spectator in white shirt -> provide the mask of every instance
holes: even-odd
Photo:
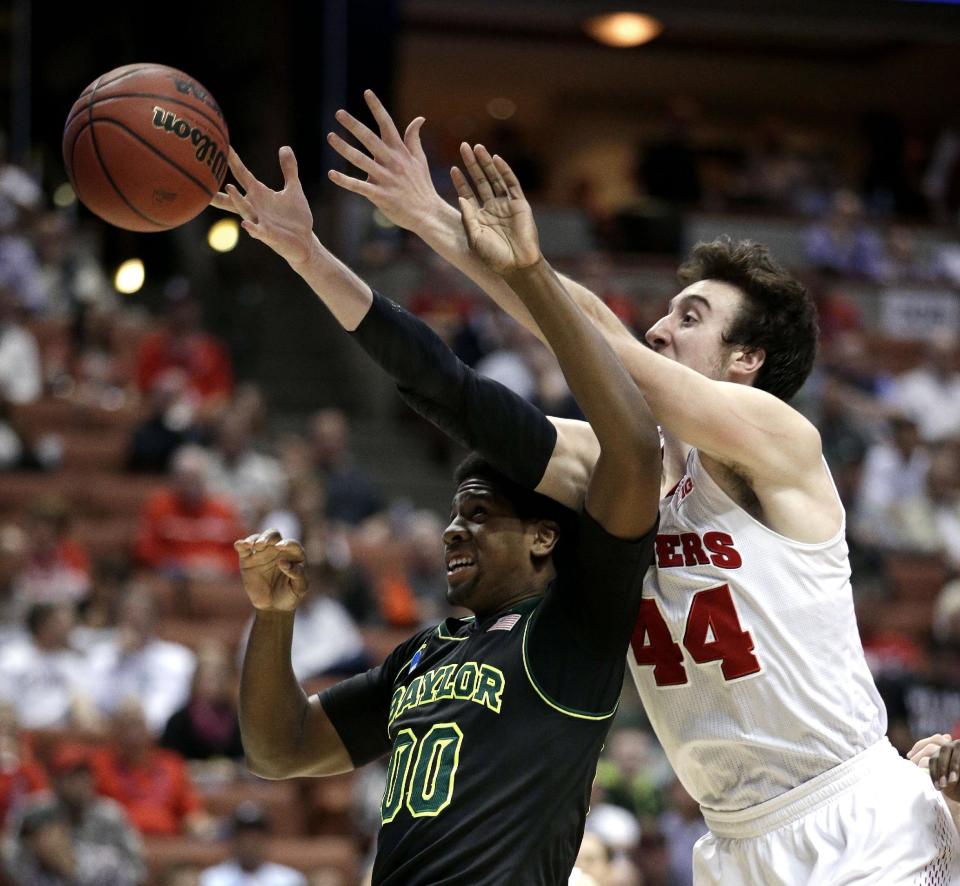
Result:
[[[0,271],[0,469],[17,468],[24,459],[29,446],[23,431],[18,425],[16,407],[34,402],[42,393],[42,372],[38,346],[35,337],[18,322],[18,302],[15,291]]]
[[[155,633],[156,606],[147,587],[131,586],[120,600],[117,624],[111,637],[91,647],[90,656],[96,701],[101,711],[106,714],[113,713],[126,699],[135,698],[142,704],[151,735],[159,736],[171,715],[185,704],[189,696],[196,660],[194,653],[184,645],[160,639]]]
[[[915,419],[919,427],[921,440],[928,443],[939,442],[960,434],[960,373],[957,369],[957,341],[951,332],[944,331],[940,334],[932,336],[927,349],[927,358],[924,364],[897,377],[887,397],[889,404]]]

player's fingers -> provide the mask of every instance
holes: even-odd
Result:
[[[328,178],[335,184],[344,189],[362,196],[374,202],[375,188],[371,183],[357,179],[334,170],[328,171]]]
[[[358,150],[348,143],[335,133],[331,132],[327,137],[328,142],[333,149],[351,164],[369,175],[373,173],[377,165],[375,160],[370,156]]]
[[[253,546],[254,551],[258,552],[276,544],[282,537],[279,531],[275,529],[268,529],[259,534]]]
[[[295,540],[291,539],[284,539],[276,544],[276,549],[285,559],[295,562],[303,562],[305,559],[305,553],[301,544]]]
[[[509,165],[503,158],[495,154],[492,158],[493,163],[506,187],[510,197],[516,199],[524,199],[523,191],[519,181]]]
[[[371,155],[375,156],[382,151],[383,141],[365,125],[346,111],[342,109],[336,112],[335,119],[361,143]]]
[[[237,214],[237,211],[229,195],[223,192],[218,192],[213,197],[210,205],[215,208]]]
[[[253,221],[257,221],[257,214],[252,204],[246,196],[242,194],[233,184],[227,184],[225,190],[233,205],[235,212],[241,216],[244,220]]]
[[[460,147],[460,154],[466,169],[474,183],[478,195],[481,201],[485,202],[494,196],[491,185],[478,161],[473,148],[464,142]]]
[[[456,190],[459,197],[469,201],[474,201],[476,198],[472,187],[461,170],[457,167],[452,167],[450,171],[451,180]]]
[[[921,756],[931,757],[938,748],[948,743],[951,739],[949,735],[940,734],[937,734],[918,740],[907,754],[907,758],[912,761]]]
[[[422,147],[420,135],[420,131],[425,122],[425,118],[421,116],[416,118],[408,124],[403,137],[404,143],[410,152],[420,160],[426,161],[426,157]]]
[[[235,541],[234,544],[235,549],[242,552],[249,552],[259,535],[260,534],[253,534],[241,539]]]
[[[228,158],[228,164],[230,169],[234,176],[247,191],[259,184],[258,180],[252,175],[234,149],[230,146]]]
[[[382,103],[372,90],[368,89],[364,91],[364,99],[379,127],[381,138],[387,143],[398,143],[402,141],[400,134],[392,118]]]
[[[488,150],[483,145],[479,144],[474,147],[474,152],[483,171],[490,184],[495,196],[500,197],[508,195],[508,189]]]
[[[280,165],[284,180],[284,187],[296,187],[300,185],[298,170],[298,162],[292,149],[288,146],[284,146],[280,148],[278,153]]]

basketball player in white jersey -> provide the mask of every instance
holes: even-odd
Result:
[[[710,830],[694,850],[695,880],[702,884],[960,883],[960,844],[943,800],[923,773],[898,755],[885,738],[886,714],[865,661],[856,626],[849,579],[844,512],[822,454],[818,431],[785,401],[799,389],[812,367],[816,341],[815,312],[807,292],[779,268],[761,246],[720,241],[700,246],[680,273],[686,287],[671,301],[669,310],[640,343],[589,290],[565,278],[568,291],[608,339],[660,422],[664,437],[664,484],[655,568],[649,571],[629,664],[652,725],[683,785],[700,803]],[[458,211],[437,196],[418,137],[423,118],[414,119],[402,137],[379,101],[369,92],[364,96],[380,128],[379,136],[343,110],[336,118],[367,150],[361,151],[331,133],[330,145],[367,175],[364,181],[331,171],[333,182],[372,201],[393,223],[412,231],[484,289],[500,306],[537,335],[539,331],[517,297],[469,254]],[[577,506],[598,450],[588,425],[554,420],[558,439],[536,491]],[[480,195],[483,210],[508,214],[516,210],[504,185]],[[490,181],[497,181],[497,164],[480,146],[463,152],[464,163],[479,162]],[[469,193],[462,178],[454,177],[462,198]]]

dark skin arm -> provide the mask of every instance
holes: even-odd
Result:
[[[533,214],[514,173],[503,159],[463,145],[461,153],[474,184],[472,188],[458,168],[451,173],[459,195],[463,222],[470,248],[493,272],[498,273],[525,304],[556,356],[571,389],[600,442],[600,456],[588,483],[586,509],[609,534],[622,538],[639,538],[651,528],[657,514],[660,480],[659,434],[646,401],[605,339],[576,304],[541,253]]]
[[[253,773],[268,779],[339,774],[353,769],[352,762],[336,730],[316,697],[308,698],[297,681],[291,665],[291,646],[295,611],[306,591],[304,551],[298,542],[282,539],[278,532],[271,530],[236,542],[244,588],[256,612],[243,663],[240,687],[240,725],[248,766]]]

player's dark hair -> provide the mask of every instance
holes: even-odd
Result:
[[[485,480],[508,501],[518,517],[524,521],[550,520],[556,523],[560,530],[558,541],[553,550],[553,558],[556,563],[561,556],[567,555],[575,539],[577,526],[577,516],[574,511],[548,497],[513,482],[488,461],[477,453],[470,453],[454,470],[454,482],[458,486],[467,479],[472,478]]]
[[[771,393],[786,402],[802,387],[812,368],[817,349],[818,331],[816,308],[808,290],[772,258],[767,247],[750,241],[733,241],[727,236],[708,243],[698,243],[678,271],[679,280],[686,286],[701,280],[716,280],[735,286],[744,294],[744,301],[738,315],[723,334],[724,343],[754,350],[764,349],[765,358],[753,386]]]

